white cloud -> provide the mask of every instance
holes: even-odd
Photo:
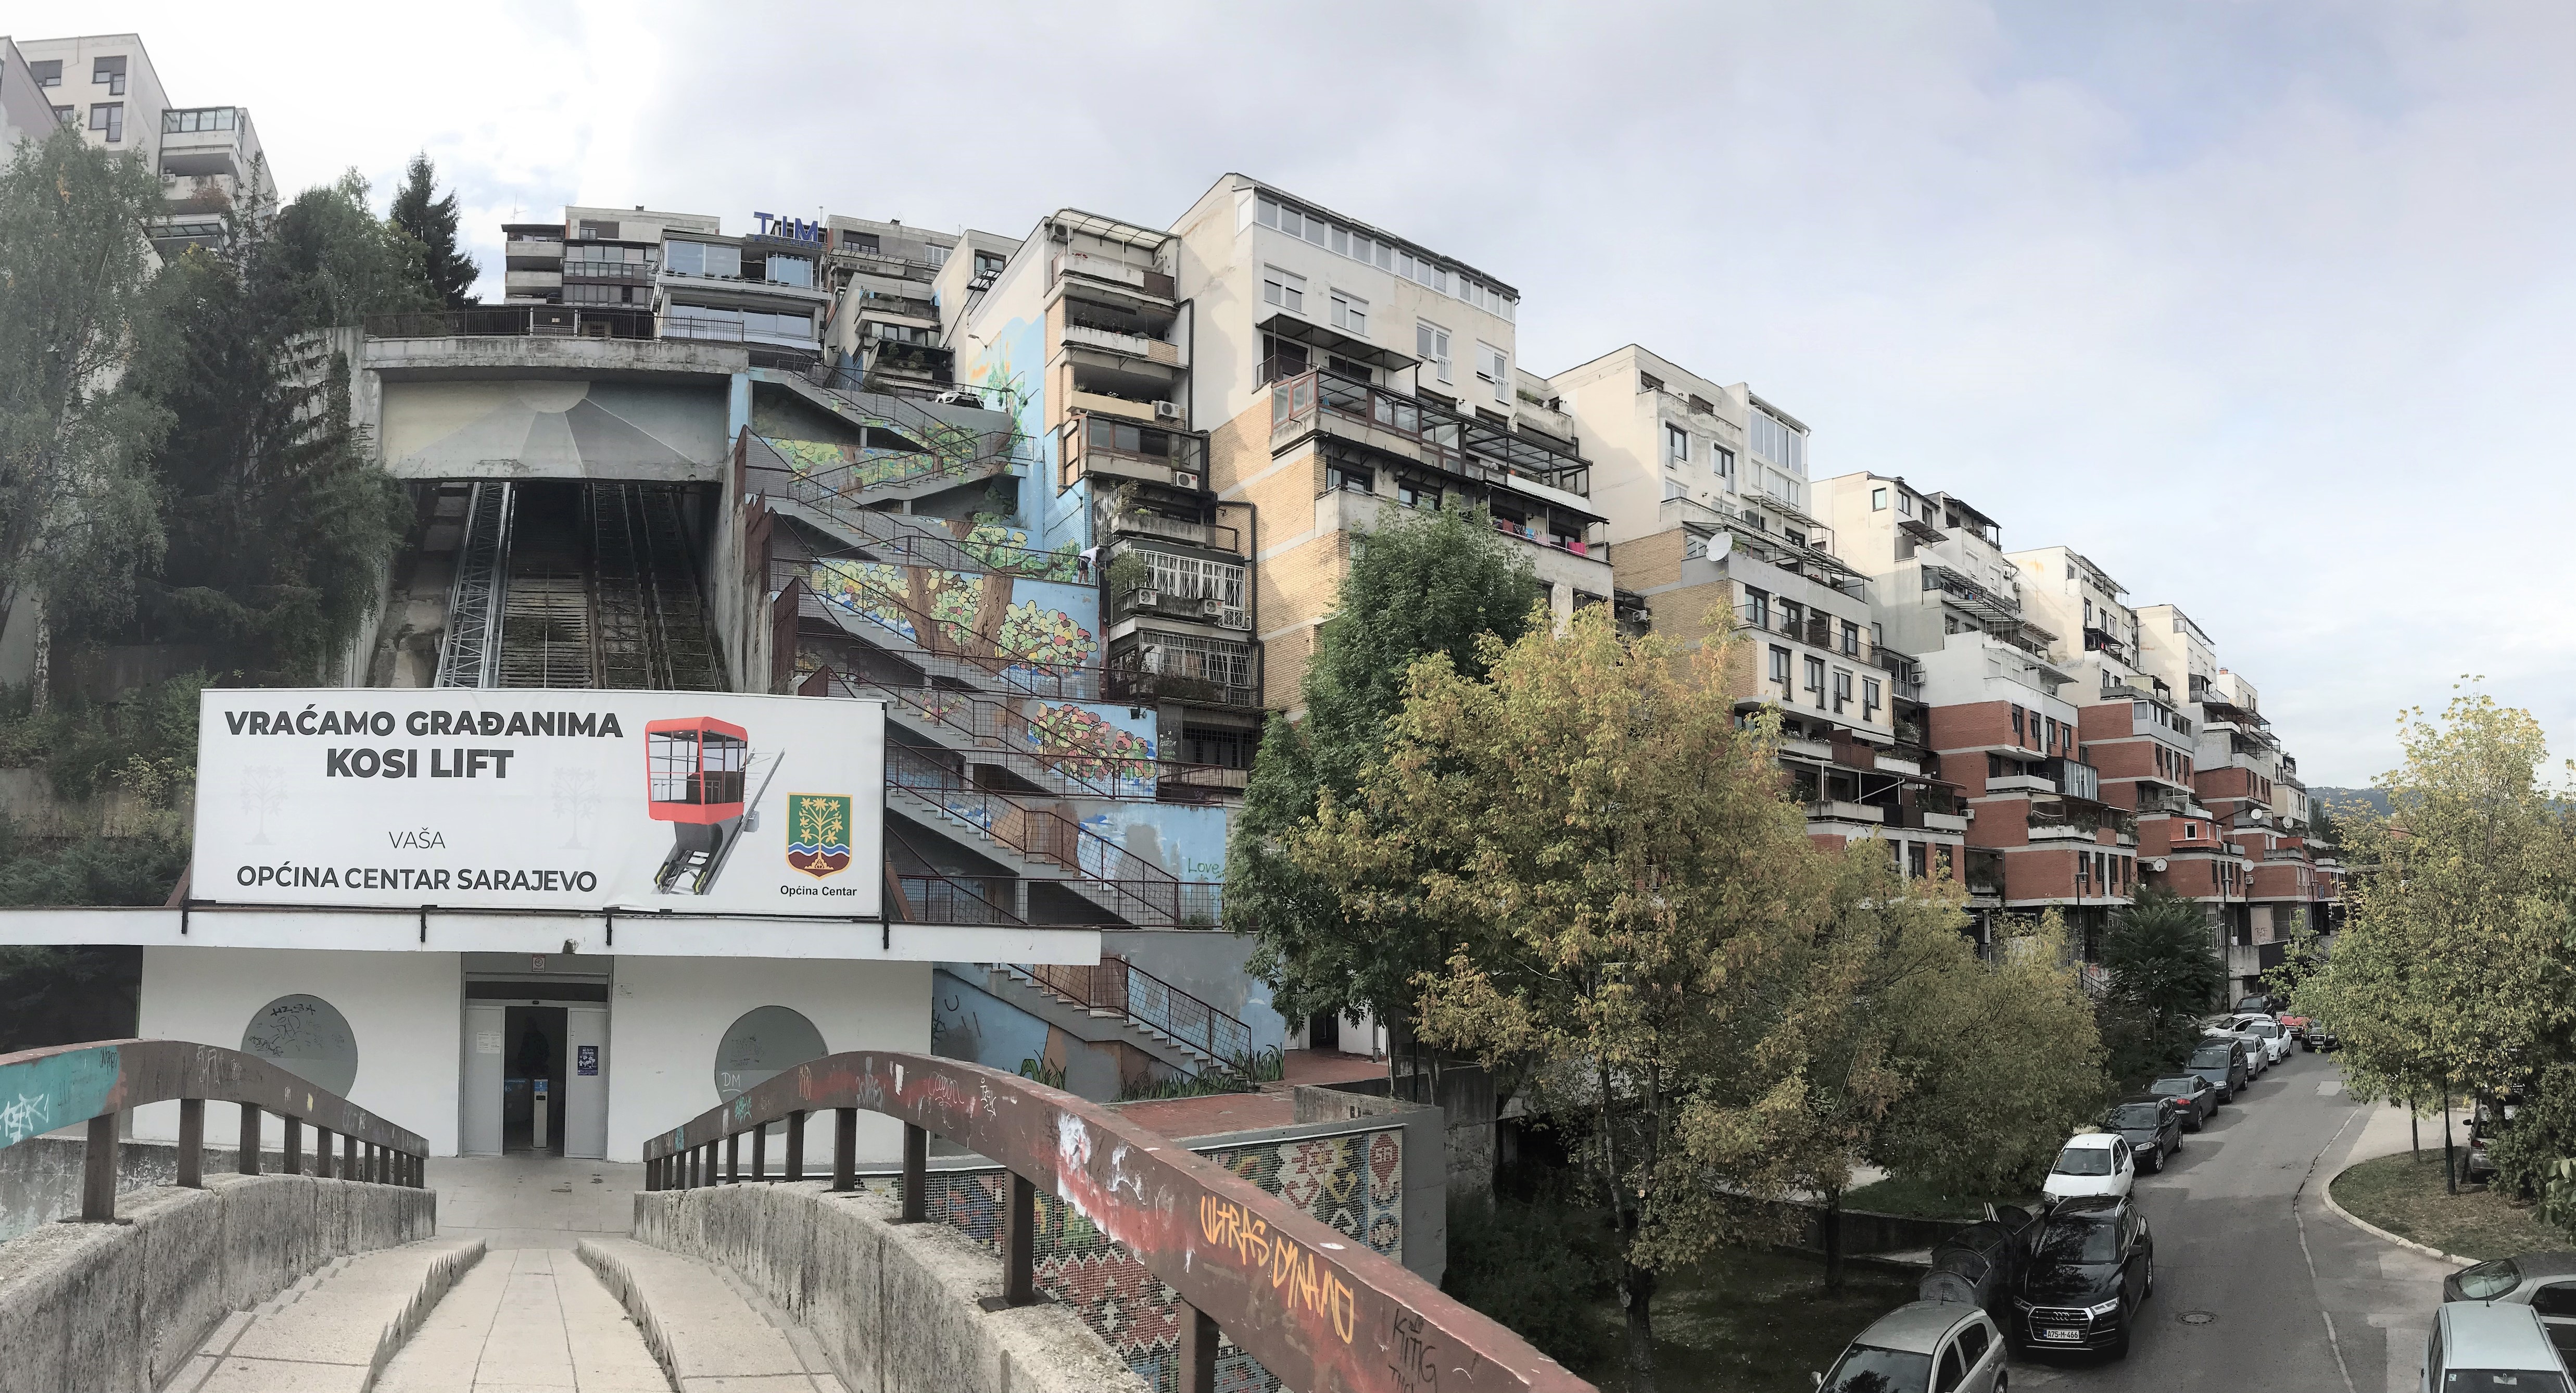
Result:
[[[2560,730],[2576,721],[2576,631],[2559,614],[2571,577],[2556,488],[2565,451],[2550,402],[2567,374],[2576,92],[2559,75],[2576,15],[2548,7],[2188,6],[2118,12],[2040,4],[1620,7],[1005,5],[970,7],[478,5],[422,10],[130,6],[177,101],[247,103],[289,188],[357,167],[385,186],[418,147],[460,188],[486,266],[497,264],[497,222],[575,201],[718,212],[829,210],[1015,233],[1057,205],[1166,221],[1229,168],[1254,173],[1463,257],[1523,289],[1523,360],[1546,370],[1636,339],[1722,380],[1747,379],[1814,426],[1820,473],[1870,467],[1957,491],[2001,515],[2009,545],[2076,545],[2151,602],[2179,602],[2255,682],[2313,782],[2356,783],[2394,760],[2387,716],[2471,671]],[[14,20],[31,36],[95,26],[88,7],[27,4]]]

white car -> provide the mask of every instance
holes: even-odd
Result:
[[[2266,1015],[2248,1014],[2233,1018],[2227,1028],[2239,1034],[2248,1034],[2259,1037],[2268,1056],[2267,1063],[2277,1063],[2298,1048],[2296,1037],[2273,1017]]]
[[[2126,1139],[2117,1133],[2095,1131],[2074,1135],[2062,1150],[2043,1187],[2043,1198],[2051,1201],[2083,1196],[2127,1196],[2134,1187],[2137,1166],[2134,1154]]]
[[[2247,1031],[2215,1027],[2204,1030],[2204,1036],[2237,1040],[2245,1046],[2249,1068],[2249,1078],[2261,1075],[2278,1058],[2273,1048],[2260,1036]]]

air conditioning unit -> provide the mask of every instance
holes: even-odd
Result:
[[[1153,589],[1140,589],[1131,593],[1131,604],[1137,607],[1148,608],[1159,607],[1164,598],[1161,592]]]
[[[1178,421],[1182,414],[1180,408],[1176,403],[1166,400],[1157,400],[1153,404],[1156,419]]]
[[[1175,472],[1174,481],[1176,487],[1195,490],[1200,487],[1199,475],[1191,473]]]
[[[1199,601],[1199,614],[1212,619],[1221,617],[1226,607],[1222,599],[1216,598],[1209,598]]]

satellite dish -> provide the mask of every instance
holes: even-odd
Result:
[[[2167,868],[2167,860],[2163,858],[2154,858],[2149,863],[2151,870],[2162,874]]]

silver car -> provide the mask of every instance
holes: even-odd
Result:
[[[1992,1393],[2004,1393],[2008,1386],[2004,1344],[2000,1331],[1982,1308],[1965,1302],[1915,1301],[1900,1307],[1873,1323],[1849,1344],[1830,1372],[1813,1376],[1822,1393]]]
[[[2441,1304],[2425,1346],[2421,1393],[2570,1393],[2569,1369],[2544,1332],[2540,1318],[2529,1305],[2467,1301]]]
[[[2563,1356],[2576,1364],[2576,1251],[2534,1252],[2481,1263],[2448,1275],[2443,1281],[2443,1300],[2520,1304],[2529,1306],[2540,1319],[2545,1332]]]

